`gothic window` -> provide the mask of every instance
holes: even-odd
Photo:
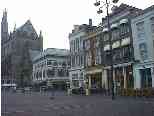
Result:
[[[39,76],[39,72],[37,72],[36,74],[36,78],[38,81]]]
[[[70,52],[72,52],[72,48],[73,42],[72,40],[70,43]]]
[[[80,59],[80,65],[83,65],[83,56],[81,54]]]
[[[142,59],[142,60],[146,60],[148,56],[147,55],[147,48],[146,43],[141,43],[140,45],[139,43],[140,55]]]
[[[39,74],[39,78],[43,77],[42,76],[42,72],[40,70]]]
[[[4,84],[5,83],[4,80],[1,80],[1,84]]]
[[[45,69],[43,72],[43,77],[45,77]]]
[[[75,56],[72,56],[72,64],[74,68],[75,65]]]

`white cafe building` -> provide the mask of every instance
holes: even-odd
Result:
[[[49,48],[40,53],[36,56],[33,59],[33,75],[32,80],[34,84],[46,83],[47,86],[49,81],[55,86],[58,87],[63,87],[65,86],[67,81],[69,81],[69,74],[68,70],[70,66],[69,61],[69,50],[63,49],[51,48]]]

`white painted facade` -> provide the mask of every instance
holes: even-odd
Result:
[[[142,14],[132,19],[131,23],[132,27],[133,41],[134,50],[135,62],[133,67],[134,81],[134,88],[141,88],[150,87],[154,87],[154,6],[153,6],[144,10]]]
[[[74,31],[71,35],[70,37],[69,35],[70,49],[70,53],[71,67],[69,71],[70,87],[71,89],[78,88],[84,85],[84,74],[83,70],[84,66],[84,58],[83,45],[83,41],[84,37],[86,34],[85,30],[83,29],[79,29],[80,26],[79,25],[75,25],[74,27]]]

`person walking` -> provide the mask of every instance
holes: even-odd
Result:
[[[51,93],[50,99],[54,99],[55,97],[55,90],[53,85],[52,83],[49,87],[49,90]]]

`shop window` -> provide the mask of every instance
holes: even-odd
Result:
[[[72,83],[74,87],[79,87],[79,81],[77,80],[73,80]]]
[[[143,88],[147,88],[152,87],[152,82],[151,69],[149,68],[145,68],[147,69],[140,69],[141,83],[141,87]]]

